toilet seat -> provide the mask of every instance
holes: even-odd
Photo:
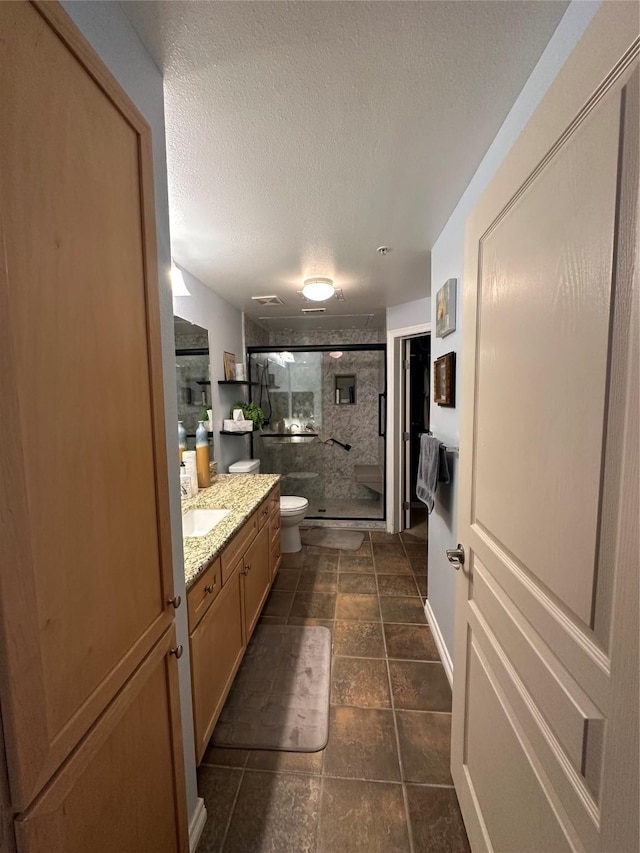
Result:
[[[291,496],[282,496],[280,499],[280,508],[281,514],[292,514],[300,512],[308,507],[308,501],[305,497]]]

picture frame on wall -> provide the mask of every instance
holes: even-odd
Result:
[[[444,337],[456,330],[456,301],[457,279],[450,277],[438,291],[436,297],[436,337]]]
[[[235,381],[236,377],[236,369],[235,354],[230,353],[225,351],[223,354],[224,372],[225,381]]]
[[[434,373],[433,380],[434,396],[433,398],[435,403],[444,407],[455,407],[455,352],[452,351],[434,360]]]

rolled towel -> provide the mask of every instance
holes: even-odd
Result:
[[[428,513],[432,512],[435,500],[435,496],[438,480],[441,442],[435,437],[425,433],[420,436],[420,452],[418,468],[416,491],[417,496],[427,507]]]

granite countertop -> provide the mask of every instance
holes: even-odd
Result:
[[[202,572],[220,552],[280,479],[280,474],[220,474],[210,487],[199,491],[197,496],[182,501],[182,514],[194,508],[207,509],[231,509],[229,515],[216,525],[208,535],[196,537],[183,537],[184,560],[186,587],[190,588]]]

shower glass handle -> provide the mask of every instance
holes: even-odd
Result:
[[[386,433],[386,415],[384,403],[386,399],[386,392],[378,394],[378,434],[380,437],[384,437]]]

